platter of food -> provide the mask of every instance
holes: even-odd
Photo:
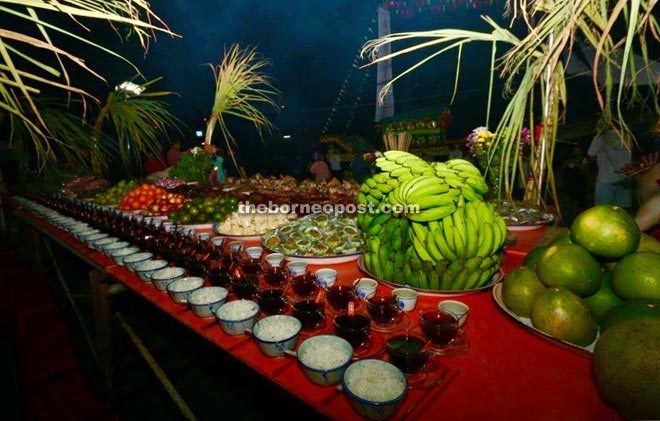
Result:
[[[363,244],[355,218],[341,214],[337,215],[322,213],[315,213],[289,222],[275,229],[269,230],[262,235],[263,246],[268,250],[284,254],[288,260],[304,261],[310,264],[337,264],[357,260],[361,254]]]
[[[463,290],[436,290],[413,287],[406,284],[400,284],[380,278],[373,274],[365,268],[364,258],[358,258],[358,265],[359,269],[370,277],[386,285],[396,288],[406,287],[413,289],[422,295],[433,296],[454,296],[467,295],[484,291],[489,289],[496,285],[503,279],[504,275],[503,271],[501,269],[493,275],[490,281],[481,287]]]
[[[538,329],[533,326],[531,319],[519,316],[508,309],[502,298],[502,285],[500,284],[494,286],[492,293],[496,303],[504,312],[531,332],[559,346],[578,353],[582,355],[590,356],[593,353],[594,347],[598,339],[598,334],[592,343],[584,347],[565,341],[553,337]]]
[[[215,223],[212,230],[217,234],[221,236],[247,241],[259,241],[265,231],[275,229],[297,218],[296,214],[278,213],[233,213],[223,221]]]

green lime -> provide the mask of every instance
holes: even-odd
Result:
[[[206,204],[203,209],[205,214],[210,215],[217,211],[216,210],[215,206],[212,204]]]
[[[195,206],[191,206],[188,210],[191,216],[195,216],[201,213],[199,208]]]
[[[189,224],[191,221],[191,215],[188,213],[183,213],[179,215],[179,222],[182,224]]]
[[[224,221],[226,215],[224,213],[220,212],[215,212],[214,214],[213,212],[212,218],[214,222],[220,222]]]

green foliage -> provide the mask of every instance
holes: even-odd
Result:
[[[188,182],[197,182],[204,183],[208,181],[210,173],[214,166],[213,158],[212,155],[199,148],[194,148],[194,149],[181,155],[177,165],[169,170],[169,176],[182,179]]]

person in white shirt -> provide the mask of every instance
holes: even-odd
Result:
[[[341,155],[335,150],[331,150],[329,156],[330,169],[333,177],[341,180],[342,178]]]
[[[588,150],[588,155],[590,159],[597,162],[598,170],[595,189],[595,204],[614,204],[627,208],[631,208],[632,197],[631,190],[621,184],[625,177],[622,174],[615,172],[620,168],[630,163],[631,159],[630,153],[623,145],[620,138],[615,130],[607,130],[594,137]]]

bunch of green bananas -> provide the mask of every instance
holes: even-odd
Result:
[[[483,286],[501,266],[501,248],[506,237],[506,224],[492,205],[482,201],[489,188],[479,170],[469,161],[459,159],[430,163],[412,154],[401,151],[386,151],[375,163],[383,171],[365,180],[358,195],[358,204],[369,205],[374,212],[358,213],[358,225],[362,232],[366,246],[364,253],[365,267],[377,277],[401,284],[432,290],[463,290]],[[400,209],[400,213],[381,213],[377,210],[385,204]]]

